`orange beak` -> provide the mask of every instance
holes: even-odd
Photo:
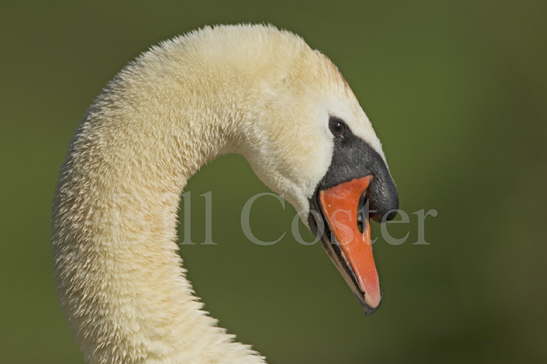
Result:
[[[379,307],[381,300],[381,294],[378,274],[374,260],[369,217],[365,212],[366,206],[366,194],[373,177],[369,176],[354,179],[324,190],[319,191],[318,199],[321,206],[321,211],[331,234],[330,239],[324,239],[324,245],[329,256],[366,309],[368,313],[372,313]]]

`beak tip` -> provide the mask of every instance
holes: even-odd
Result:
[[[363,306],[365,310],[365,315],[368,316],[372,314],[378,310],[381,304],[381,296],[377,296],[369,295],[365,294],[363,304]]]

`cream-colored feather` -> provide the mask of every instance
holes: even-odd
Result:
[[[63,168],[54,209],[54,242],[57,274],[62,302],[88,361],[92,363],[226,363],[253,364],[264,363],[264,359],[245,345],[239,344],[202,310],[183,271],[176,241],[176,222],[180,194],[188,179],[209,160],[222,153],[242,153],[257,174],[271,188],[287,199],[305,217],[308,212],[308,198],[328,168],[332,152],[332,141],[327,124],[330,113],[344,118],[355,133],[364,139],[383,156],[380,144],[369,122],[350,89],[334,65],[324,56],[293,34],[270,26],[243,26],[208,27],[163,43],[149,50],[128,66],[106,87],[88,112],[76,135]]]

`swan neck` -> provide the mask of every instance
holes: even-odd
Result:
[[[108,87],[89,111],[76,136],[62,171],[54,209],[54,242],[57,274],[62,302],[88,361],[94,363],[264,363],[261,358],[244,345],[233,342],[233,337],[216,326],[216,321],[203,312],[184,273],[176,241],[177,210],[181,193],[188,179],[205,163],[227,148],[229,126],[238,121],[234,110],[223,106],[221,94],[204,101],[180,86],[180,79],[164,68],[158,73],[148,72],[145,67],[138,72],[142,76],[136,80],[123,73]]]

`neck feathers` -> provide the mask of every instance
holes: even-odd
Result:
[[[233,97],[237,96],[237,90],[206,89],[202,75],[188,65],[188,72],[180,72],[181,58],[187,50],[170,43],[145,55],[118,75],[90,109],[75,138],[62,171],[54,209],[54,242],[57,274],[62,301],[88,360],[93,363],[263,363],[263,359],[246,346],[233,342],[233,337],[216,326],[216,321],[203,312],[182,269],[176,241],[176,225],[179,197],[187,180],[202,165],[229,145],[230,128],[241,120],[241,111],[234,108]]]

